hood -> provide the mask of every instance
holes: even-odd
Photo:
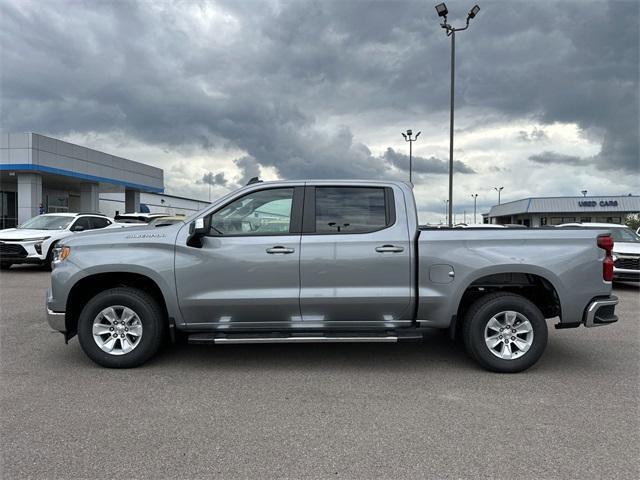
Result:
[[[614,242],[613,253],[626,254],[636,254],[640,255],[640,243],[620,242]]]
[[[48,237],[52,236],[56,232],[59,230],[47,230],[25,229],[11,228],[9,229],[0,230],[0,240],[26,240],[38,238]]]
[[[133,227],[115,228],[107,228],[95,230],[84,231],[65,238],[60,244],[71,246],[91,245],[95,246],[132,245],[150,240],[155,242],[167,239],[175,239],[177,232],[184,224],[183,223],[157,228],[144,224]]]

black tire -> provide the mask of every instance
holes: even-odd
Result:
[[[154,298],[143,291],[128,287],[119,287],[100,292],[85,305],[79,317],[77,330],[79,342],[83,350],[93,361],[102,366],[112,368],[130,368],[140,366],[154,356],[162,343],[165,330],[164,313]],[[129,308],[135,312],[139,318],[142,325],[142,334],[138,343],[134,349],[127,353],[119,355],[114,355],[102,350],[95,341],[93,335],[93,322],[97,315],[105,308],[116,305]]]
[[[5,262],[1,262],[0,265],[0,270],[9,270],[12,265],[11,263]]]
[[[503,373],[513,373],[522,371],[527,369],[536,363],[543,353],[547,344],[548,332],[545,318],[538,308],[531,301],[517,294],[500,292],[485,295],[472,304],[465,316],[462,332],[465,348],[470,357],[487,370]],[[533,332],[533,338],[530,347],[520,357],[510,359],[500,358],[490,350],[489,346],[485,342],[485,330],[492,317],[506,311],[514,311],[525,317],[530,322]]]
[[[53,252],[57,242],[55,242],[50,245],[49,250],[45,259],[44,263],[42,264],[42,268],[47,271],[51,271],[52,269],[53,256]]]

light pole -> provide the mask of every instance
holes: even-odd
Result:
[[[501,203],[501,191],[505,188],[502,186],[498,187],[494,187],[494,191],[495,189],[498,193],[498,205],[502,204]]]
[[[440,26],[446,30],[446,35],[451,37],[451,70],[450,93],[450,132],[449,179],[449,226],[452,226],[451,222],[452,218],[453,188],[453,170],[454,132],[454,104],[455,82],[455,32],[466,30],[469,26],[470,20],[474,18],[480,10],[480,6],[476,5],[468,12],[465,26],[460,28],[455,28],[447,23],[448,10],[444,2],[435,6],[438,16],[444,18]]]
[[[411,184],[412,182],[412,143],[417,140],[417,139],[421,133],[420,131],[416,134],[414,138],[412,138],[413,133],[411,129],[406,130],[406,135],[403,131],[402,136],[404,137],[405,141],[409,143],[410,148],[409,157],[409,180]]]
[[[581,192],[584,198],[585,196],[586,198],[586,196],[588,192],[587,190],[582,190]]]
[[[471,194],[471,197],[474,198],[474,214],[473,219],[474,217],[474,224],[476,224],[476,213],[477,199],[478,195],[476,192],[475,194]]]
[[[449,223],[449,219],[448,215],[450,214],[450,210],[448,209],[449,201],[450,200],[444,200],[445,206],[445,222],[448,226],[452,226]]]

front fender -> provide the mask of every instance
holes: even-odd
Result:
[[[178,323],[182,323],[182,318],[178,306],[175,284],[174,267],[175,248],[173,243],[161,242],[148,242],[134,245],[128,245],[124,248],[120,244],[108,245],[71,245],[71,253],[66,260],[54,266],[51,277],[52,291],[50,308],[56,311],[65,311],[68,297],[73,287],[86,278],[102,274],[135,274],[147,277],[157,285],[163,296],[166,306],[168,315]]]

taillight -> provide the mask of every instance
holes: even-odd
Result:
[[[597,236],[597,243],[598,247],[604,249],[606,253],[603,262],[603,280],[608,281],[613,281],[613,276],[614,262],[612,256],[612,252],[614,244],[613,238],[608,234],[604,235]]]

